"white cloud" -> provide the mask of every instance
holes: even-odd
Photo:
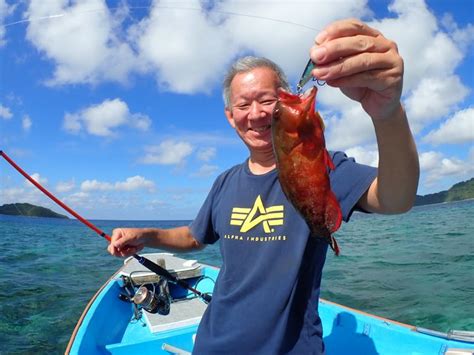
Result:
[[[41,192],[35,188],[23,188],[13,187],[11,188],[6,188],[0,189],[1,202],[2,204],[11,203],[29,203],[42,206],[47,206],[48,208],[55,207],[53,203]]]
[[[52,1],[32,0],[25,15],[26,19],[31,19],[27,28],[27,39],[48,58],[55,62],[55,70],[52,78],[47,83],[51,85],[58,85],[76,83],[96,83],[109,80],[125,82],[128,74],[135,64],[134,54],[130,46],[121,39],[121,24],[127,11],[122,5],[112,13],[103,0],[88,0],[78,1],[70,5],[63,1]],[[54,17],[54,19],[46,21],[39,21],[34,19]]]
[[[69,192],[73,190],[75,186],[75,182],[73,181],[69,181],[65,182],[59,182],[56,186],[56,188],[55,188],[57,192],[62,193]]]
[[[474,108],[469,108],[457,112],[440,126],[437,130],[433,130],[424,137],[423,141],[435,144],[442,144],[446,143],[455,144],[469,143],[474,144]]]
[[[215,3],[210,7],[198,0],[191,0],[182,5],[171,0],[153,1],[148,12],[139,22],[130,24],[126,22],[133,14],[124,4],[115,10],[108,8],[104,0],[86,0],[69,4],[65,2],[48,2],[32,0],[24,17],[30,20],[27,30],[27,39],[49,59],[55,64],[55,71],[48,83],[52,85],[79,83],[97,84],[103,81],[115,81],[124,82],[131,73],[153,73],[160,87],[170,91],[183,93],[210,92],[214,84],[220,82],[223,72],[228,64],[235,56],[245,52],[252,52],[273,58],[291,75],[297,76],[308,57],[309,47],[318,31],[332,20],[344,17],[361,17],[370,13],[365,0],[353,0],[337,1],[328,6],[326,1],[300,2],[297,7],[290,3],[270,3],[264,0],[249,2],[230,0]],[[33,19],[53,17],[50,21],[36,21]],[[295,62],[295,53],[300,53],[301,62]],[[278,41],[269,41],[268,38],[278,38]],[[285,43],[284,51],[280,43]]]
[[[82,192],[99,191],[132,191],[141,190],[154,191],[155,185],[153,181],[149,180],[137,175],[138,176],[129,177],[124,181],[120,181],[113,183],[107,182],[103,182],[96,180],[86,180],[81,183],[80,188]]]
[[[14,116],[13,115],[11,112],[10,108],[7,107],[0,104],[0,118],[2,118],[6,120],[10,119]]]
[[[354,157],[356,161],[361,164],[364,164],[376,167],[378,166],[378,152],[377,147],[371,147],[369,148],[365,147],[357,146],[352,148],[347,149],[345,152],[348,157]]]
[[[22,126],[23,130],[28,131],[31,129],[32,125],[32,121],[29,115],[24,115],[22,119]]]
[[[372,122],[368,115],[365,113],[360,105],[352,105],[342,110],[340,115],[337,115],[327,118],[327,128],[326,133],[327,147],[332,150],[348,149],[348,148],[360,145],[374,140],[375,138],[374,130]]]
[[[6,33],[5,20],[13,11],[16,5],[10,5],[4,0],[0,0],[0,47],[4,46],[6,44],[5,35]]]
[[[471,149],[471,154],[465,161],[455,157],[446,157],[442,152],[430,151],[424,152],[419,155],[420,167],[423,183],[427,187],[431,186],[443,179],[447,177],[455,177],[459,180],[471,177],[474,173],[474,156]]]
[[[413,91],[406,101],[407,114],[409,118],[414,132],[418,132],[427,124],[437,120],[449,113],[452,106],[458,103],[464,99],[468,93],[467,89],[461,82],[458,76],[451,76],[449,77],[434,77],[423,79]]]
[[[81,190],[81,191],[86,192],[100,190],[104,191],[105,190],[112,190],[114,186],[110,183],[106,182],[101,182],[97,180],[93,179],[95,180],[86,180],[82,182],[80,186]]]
[[[359,18],[370,14],[366,0],[358,0],[334,1],[329,4],[327,1],[312,1],[298,2],[297,6],[291,2],[245,1],[232,0],[217,2],[217,10],[227,13],[219,16],[223,19],[223,30],[228,32],[238,46],[240,52],[249,51],[270,58],[280,64],[289,77],[295,77],[300,74],[309,57],[309,49],[313,42],[316,35],[325,25],[334,20],[349,17]],[[239,54],[239,52],[233,52],[229,59]],[[249,16],[240,16],[234,14],[241,14]]]
[[[137,175],[132,177],[127,178],[124,182],[119,182],[115,183],[115,188],[116,190],[125,191],[131,191],[141,189],[145,189],[149,191],[153,191],[155,189],[155,185],[153,182],[142,177]]]
[[[115,134],[114,129],[127,124],[141,130],[147,130],[151,124],[150,118],[143,114],[137,113],[133,114],[129,111],[128,104],[117,98],[112,100],[108,99],[99,104],[90,106],[77,113],[66,113],[63,122],[63,128],[70,133],[78,133],[84,128],[90,134],[100,136],[112,136]]]
[[[447,13],[449,14],[445,14],[441,20],[442,25],[445,26],[450,33],[452,37],[464,52],[474,43],[474,25],[470,23],[464,28],[459,28],[458,24],[454,20],[451,14]]]
[[[216,155],[216,148],[212,147],[207,147],[209,148],[201,148],[197,151],[196,155],[199,160],[207,162],[213,159]]]
[[[219,23],[214,23],[211,16],[207,15],[204,11],[198,11],[201,7],[199,0],[192,0],[187,3],[185,7],[176,6],[176,2],[168,1],[154,2],[149,15],[130,31],[134,36],[140,52],[140,58],[156,75],[156,80],[159,86],[170,91],[183,93],[210,92],[214,84],[220,80],[220,75],[229,59],[238,49],[235,44],[235,40],[222,27]]]
[[[333,2],[327,7],[327,1],[302,2],[295,6],[291,3],[262,1],[244,2],[236,0],[219,1],[202,11],[203,1],[194,0],[182,5],[169,1],[155,1],[141,19],[130,26],[123,7],[113,14],[104,1],[88,0],[67,5],[60,3],[36,1],[30,2],[27,18],[61,14],[65,15],[52,21],[32,21],[28,26],[28,39],[56,65],[51,84],[84,83],[98,83],[110,80],[124,82],[132,72],[153,74],[161,89],[184,93],[210,92],[221,79],[226,66],[237,56],[248,52],[270,57],[282,66],[292,80],[299,75],[307,60],[309,49],[317,32],[333,20],[345,17],[368,17],[369,13],[367,0]],[[433,131],[425,140],[433,143],[449,136],[452,142],[466,141],[466,130],[458,130],[456,135],[443,133],[454,127],[465,127],[466,119],[459,114],[453,114],[469,91],[456,72],[474,38],[473,26],[469,24],[462,29],[449,17],[439,22],[422,0],[394,0],[389,8],[393,15],[368,23],[381,31],[387,37],[396,41],[405,63],[404,98],[410,122],[415,133],[420,132],[429,125],[449,115],[451,119],[437,131]],[[376,141],[371,120],[359,106],[336,90],[327,87],[321,89],[318,98],[327,114],[327,144],[330,149],[347,149],[360,161],[372,164],[376,161],[376,153],[372,146]],[[124,124],[140,129],[148,130],[151,120],[141,113],[130,113],[125,103],[116,98],[64,116],[64,127],[70,132],[86,131],[94,135],[111,136]],[[174,137],[147,148],[141,162],[148,164],[181,164],[198,145],[195,140]],[[455,171],[458,163],[454,157],[440,157],[442,172]],[[215,153],[198,151],[195,156],[206,163]],[[287,23],[283,21],[296,23],[313,29]],[[264,17],[282,21],[277,23]],[[416,22],[416,30],[411,30]]]
[[[65,197],[63,200],[65,203],[70,204],[76,207],[77,206],[85,207],[87,208],[91,206],[90,200],[90,196],[89,192],[79,191]],[[94,201],[96,197],[97,196],[94,196]]]
[[[45,178],[41,177],[39,173],[34,173],[30,175],[33,180],[42,185],[43,185],[47,184],[48,180]],[[32,183],[28,180],[25,180],[24,182],[25,186],[34,188],[36,189]]]
[[[193,146],[189,143],[184,141],[164,140],[160,145],[156,146],[149,146],[145,148],[146,152],[145,156],[141,160],[142,163],[147,164],[175,165],[182,164],[187,157],[193,152]]]
[[[205,164],[199,168],[199,170],[192,174],[192,176],[197,177],[207,177],[211,176],[216,173],[219,169],[219,167],[215,165]]]
[[[130,125],[133,127],[142,131],[147,131],[150,127],[152,122],[150,118],[146,115],[144,114],[139,113],[135,114],[132,114],[130,118]]]

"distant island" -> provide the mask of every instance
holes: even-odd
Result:
[[[425,205],[438,203],[458,201],[463,200],[470,199],[474,199],[474,178],[470,178],[472,179],[466,181],[457,183],[447,190],[431,194],[423,195],[424,196],[417,195],[416,197],[415,206]]]
[[[416,195],[415,206],[434,204],[438,203],[459,201],[469,199],[474,199],[474,178],[466,181],[457,183],[447,190],[425,195]],[[0,207],[0,214],[9,215],[16,215],[36,217],[47,217],[68,219],[68,217],[57,213],[47,208],[26,203],[15,203],[13,204],[5,204]]]
[[[44,217],[57,218],[68,219],[68,217],[64,215],[59,214],[47,208],[26,203],[15,203],[13,204],[5,204],[0,207],[0,214],[9,215],[16,215],[34,217]]]

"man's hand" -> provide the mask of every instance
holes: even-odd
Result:
[[[355,19],[348,19],[335,22],[326,27],[315,39],[315,45],[311,48],[310,57],[316,65],[312,72],[313,76],[319,80],[325,80],[329,86],[339,87],[346,96],[361,103],[362,107],[374,120],[390,118],[400,110],[400,102],[403,80],[403,61],[398,52],[397,45],[392,41],[387,39],[378,31]]]
[[[114,229],[111,237],[111,241],[107,249],[110,254],[114,256],[123,257],[127,257],[137,253],[143,249],[145,245],[144,230],[136,228],[118,228]]]

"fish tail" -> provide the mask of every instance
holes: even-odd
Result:
[[[334,252],[336,256],[339,256],[340,254],[340,249],[336,240],[333,236],[330,236],[330,240],[329,244],[331,248]]]

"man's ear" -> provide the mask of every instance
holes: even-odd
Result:
[[[231,108],[230,110],[227,106],[225,109],[225,114],[228,121],[230,125],[234,128],[235,128],[235,124],[232,113]]]

